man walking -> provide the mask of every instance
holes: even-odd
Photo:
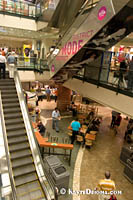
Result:
[[[113,128],[114,128],[115,121],[118,114],[119,113],[113,110],[112,111],[112,119],[110,127]]]
[[[79,129],[80,131],[81,126],[78,120],[78,118],[76,118],[71,124],[72,130],[71,143],[72,144],[73,144],[75,140],[77,135],[79,134]]]
[[[111,196],[110,192],[115,190],[115,183],[114,181],[110,179],[111,175],[109,171],[106,171],[105,174],[105,179],[102,179],[99,181],[97,190],[102,191],[104,191],[104,194],[99,194],[99,200],[109,200]]]
[[[3,79],[5,79],[6,65],[6,60],[5,56],[2,55],[2,52],[0,52],[0,78],[2,78],[1,75],[3,70]]]
[[[46,90],[47,101],[50,102],[51,101],[50,97],[51,91],[49,88],[49,86]]]
[[[56,130],[56,132],[59,132],[59,125],[58,125],[60,118],[60,113],[57,107],[56,107],[54,111],[52,113],[52,128]]]
[[[14,78],[14,74],[15,68],[16,63],[15,52],[12,52],[11,55],[8,56],[7,61],[9,69],[9,74],[10,78]]]

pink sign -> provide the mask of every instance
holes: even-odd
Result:
[[[55,72],[55,66],[53,64],[51,67],[51,71],[54,72]]]
[[[103,20],[105,18],[107,11],[106,7],[104,6],[102,6],[99,10],[98,14],[98,18],[99,20]]]

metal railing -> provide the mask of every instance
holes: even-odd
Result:
[[[49,71],[49,68],[47,64],[47,60],[42,59],[38,59],[34,57],[27,58],[23,57],[18,57],[16,58],[17,62],[17,66],[18,70],[23,70],[28,71],[26,70],[36,71],[42,73],[45,71]]]
[[[126,63],[126,67],[125,69],[120,67],[120,65],[111,67],[109,62],[107,66],[103,66],[103,65],[99,63],[99,65],[95,66],[93,64],[94,62],[91,63],[87,65],[72,78],[77,78],[86,82],[88,82],[97,85],[98,87],[102,86],[103,87],[111,90],[116,91],[116,94],[121,93],[133,97],[133,70],[130,69],[129,64],[130,63]]]
[[[5,14],[11,14],[24,16],[29,17],[36,18],[42,15],[42,10],[41,5],[37,5],[26,2],[20,1],[4,0],[0,0],[0,12],[4,13]]]

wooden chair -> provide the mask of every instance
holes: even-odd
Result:
[[[90,131],[91,136],[92,135],[95,135],[99,132],[97,131]]]
[[[93,144],[92,140],[90,140],[86,139],[85,142],[85,148],[86,146],[91,147]]]
[[[68,135],[71,136],[72,136],[72,132],[73,131],[69,130]]]
[[[83,136],[77,135],[77,141],[79,142],[83,142]]]

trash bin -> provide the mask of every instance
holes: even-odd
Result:
[[[65,188],[67,190],[69,186],[69,179],[70,175],[69,173],[63,165],[59,165],[61,166],[53,166],[51,169],[51,175],[53,179],[54,185],[55,186],[60,190],[61,188]]]
[[[62,163],[58,158],[59,157],[55,156],[52,155],[50,156],[45,157],[44,161],[44,165],[46,170],[49,174],[51,180],[54,187],[56,187],[60,190],[61,188],[65,188],[67,191],[69,184],[69,179],[70,175],[68,171],[67,171],[65,167]]]
[[[126,146],[122,147],[122,150],[120,156],[120,160],[125,166],[127,163],[127,158],[128,160],[133,152],[133,147],[131,146],[127,146],[125,147]]]

